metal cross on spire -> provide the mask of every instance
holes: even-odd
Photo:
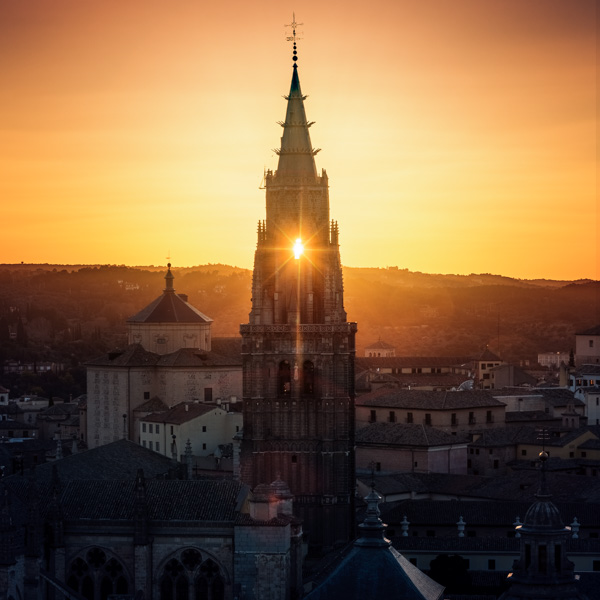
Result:
[[[293,55],[294,67],[296,67],[296,61],[298,60],[297,55],[297,46],[296,41],[303,38],[297,37],[296,33],[296,29],[298,25],[303,25],[303,23],[297,23],[295,20],[295,13],[293,13],[293,18],[292,23],[284,25],[292,28],[292,35],[286,37],[286,41],[293,41]]]

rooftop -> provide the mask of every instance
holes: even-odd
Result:
[[[223,411],[220,407],[214,404],[207,404],[191,402],[191,403],[182,402],[174,406],[166,411],[154,413],[143,417],[142,421],[147,422],[151,422],[180,425],[193,420],[201,416],[216,410]]]
[[[486,390],[438,391],[410,390],[400,389],[380,389],[360,396],[356,400],[356,406],[369,406],[412,409],[419,410],[443,410],[462,409],[482,407],[505,407],[504,403],[494,398],[491,392]]]
[[[356,445],[385,445],[423,447],[444,446],[461,444],[467,445],[467,436],[452,435],[438,429],[424,425],[395,423],[374,423],[356,430]]]

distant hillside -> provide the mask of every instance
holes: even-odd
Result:
[[[358,351],[379,338],[396,345],[399,355],[428,355],[475,354],[487,345],[507,360],[535,359],[538,352],[568,350],[573,347],[575,331],[600,323],[600,282],[590,281],[519,280],[490,274],[452,275],[428,274],[393,268],[385,269],[344,267],[345,304],[349,319],[358,322]],[[122,344],[125,340],[125,321],[159,295],[163,291],[165,267],[147,267],[64,265],[0,265],[0,349],[4,358],[20,353],[40,359],[68,354],[71,361],[86,360],[100,347]],[[251,270],[216,264],[174,270],[176,292],[188,294],[191,303],[214,319],[213,332],[215,336],[238,336],[240,323],[247,322],[251,296]],[[6,336],[17,327],[20,316],[27,338],[27,348],[22,348]]]

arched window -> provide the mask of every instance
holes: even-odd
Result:
[[[160,581],[160,600],[225,600],[225,583],[218,565],[209,558],[204,561],[200,552],[194,549],[185,549],[179,556],[168,561],[165,566]]]
[[[278,372],[278,397],[286,397],[290,396],[291,392],[291,370],[289,361],[285,360],[280,362]]]
[[[67,574],[67,585],[88,600],[107,600],[112,594],[129,594],[128,580],[120,561],[115,558],[108,559],[104,550],[94,547],[86,553],[85,558],[79,557],[72,561]]]
[[[315,390],[314,389],[314,364],[310,361],[305,361],[303,365],[303,395],[313,395]]]
[[[161,600],[188,600],[188,592],[189,584],[186,572],[184,566],[176,559],[172,559],[165,565],[160,582],[161,595],[160,596]]]

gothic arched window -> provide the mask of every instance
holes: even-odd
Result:
[[[186,549],[179,554],[177,558],[173,558],[166,563],[160,581],[160,600],[225,600],[225,583],[218,564],[209,558],[204,560],[200,552],[194,549]]]
[[[106,552],[100,548],[94,547],[87,552],[84,558],[80,556],[73,560],[67,574],[67,585],[88,600],[107,600],[112,594],[129,594],[129,588],[128,579],[121,563],[118,559],[114,558],[107,559]]]
[[[314,364],[310,361],[305,361],[303,365],[303,395],[313,395],[315,390],[314,389]]]
[[[280,362],[278,370],[278,397],[289,397],[291,393],[291,370],[289,361],[285,360]]]

